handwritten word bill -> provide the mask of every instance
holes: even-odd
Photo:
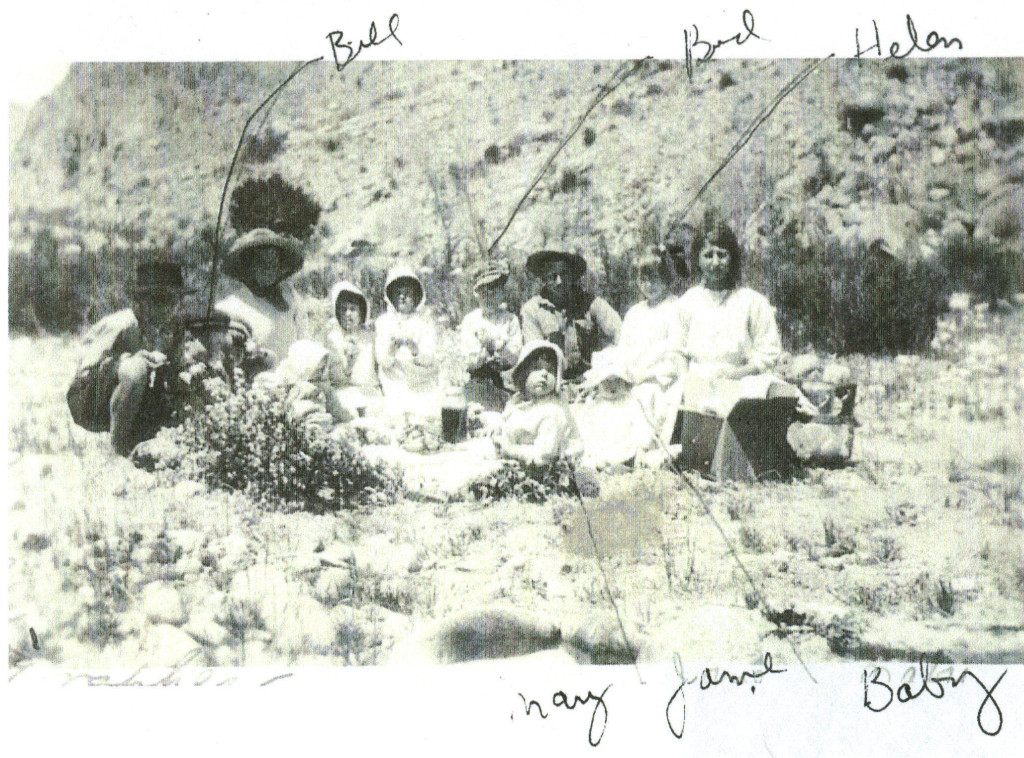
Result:
[[[399,45],[403,45],[397,34],[399,23],[399,14],[393,13],[388,20],[388,35],[379,38],[375,21],[371,23],[365,40],[346,40],[344,31],[333,31],[325,35],[329,42],[337,71],[341,71],[359,55],[363,50],[380,45],[393,38]]]

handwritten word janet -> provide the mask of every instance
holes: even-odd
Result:
[[[784,673],[787,669],[775,669],[771,652],[765,652],[761,668],[741,671],[737,674],[724,670],[705,668],[698,677],[686,678],[681,660],[677,653],[672,657],[675,671],[680,680],[680,684],[670,697],[666,707],[666,718],[669,729],[675,737],[681,739],[684,731],[686,714],[684,686],[699,682],[700,690],[706,690],[727,682],[739,687],[772,674]],[[756,684],[750,683],[751,694],[756,693]]]
[[[594,704],[588,731],[588,741],[591,746],[597,747],[603,737],[608,719],[608,709],[604,697],[612,685],[608,685],[599,695],[589,690],[584,698],[576,694],[570,704],[568,696],[564,691],[556,691],[552,697],[552,706],[573,710],[578,706],[593,701]],[[518,693],[523,702],[528,717],[535,707],[542,719],[547,719],[550,714],[546,713],[536,700],[527,700],[523,693]],[[598,724],[598,716],[600,712],[600,730],[595,736],[595,728]]]
[[[907,669],[900,684],[894,688],[887,670],[880,666],[863,672],[864,699],[863,706],[876,714],[884,711],[895,701],[902,703],[910,702],[927,692],[932,698],[941,699],[946,693],[945,684],[954,689],[968,678],[973,679],[985,694],[977,713],[976,719],[980,730],[986,735],[995,736],[1001,731],[1003,724],[1003,715],[994,697],[994,692],[1006,674],[1005,669],[990,687],[986,686],[977,675],[965,668],[958,676],[953,676],[952,667],[946,667],[933,674],[930,665],[922,659],[917,667],[912,666]],[[914,684],[919,670],[921,682],[915,692]]]
[[[963,49],[962,41],[958,37],[947,38],[934,31],[929,32],[925,38],[924,47],[921,46],[916,28],[911,16],[907,14],[906,19],[910,45],[901,53],[901,44],[897,41],[892,42],[889,47],[888,59],[900,59],[908,57],[915,50],[922,52],[929,52],[937,48],[941,45],[943,50],[948,49],[955,44],[958,51]],[[877,22],[872,21],[875,39],[875,44],[862,49],[860,42],[859,27],[855,31],[856,52],[854,56],[857,60],[874,50],[878,57],[883,57],[881,39]]]
[[[219,674],[215,669],[201,668],[185,670],[201,653],[198,649],[187,654],[167,670],[162,668],[150,669],[145,666],[140,667],[124,678],[115,678],[108,674],[84,673],[68,674],[63,686],[82,681],[89,687],[159,687],[200,686],[209,685],[218,687],[233,684],[238,681],[238,677]],[[290,677],[291,673],[275,676],[259,684],[260,687]]]
[[[721,46],[731,43],[742,45],[752,38],[763,39],[754,31],[755,21],[753,13],[749,10],[744,10],[742,16],[744,32],[739,32],[730,37],[720,39],[714,43],[701,39],[698,27],[693,24],[692,33],[688,30],[684,30],[685,61],[688,77],[692,79],[694,64],[694,52],[700,53],[700,57],[696,58],[697,62],[705,62],[710,61]]]
[[[393,13],[388,21],[388,29],[390,33],[386,36],[379,39],[375,23],[371,22],[366,40],[352,41],[346,41],[343,31],[332,31],[326,36],[330,44],[337,71],[341,71],[365,49],[383,44],[390,39],[394,39],[399,45],[403,45],[396,33],[399,26],[399,14]],[[345,57],[341,59],[339,51],[343,52]]]

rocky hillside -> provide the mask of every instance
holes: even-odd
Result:
[[[478,239],[493,240],[535,172],[616,66],[613,62],[509,62],[355,63],[339,74],[327,63],[307,70],[282,94],[268,118],[254,122],[260,137],[246,153],[234,181],[277,173],[305,188],[324,208],[307,266],[341,271],[365,259],[381,263],[398,255],[428,268],[448,249],[457,268],[479,256]],[[706,194],[742,229],[748,246],[767,251],[782,232],[809,250],[831,240],[863,243],[902,257],[933,256],[943,248],[979,241],[1020,251],[1024,169],[1021,60],[919,60],[892,64],[831,61],[785,100]],[[294,67],[286,63],[76,64],[55,91],[34,106],[10,151],[11,253],[29,255],[34,235],[44,226],[54,232],[64,255],[166,245],[214,222],[227,168],[246,117]],[[516,260],[541,244],[581,250],[596,264],[619,255],[679,211],[748,125],[804,63],[767,60],[721,62],[698,68],[690,82],[681,63],[657,63],[607,97],[560,155],[517,217],[501,246]]]

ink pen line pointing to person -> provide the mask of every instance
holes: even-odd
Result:
[[[666,457],[672,470],[690,491],[694,493],[705,514],[709,517],[722,539],[732,557],[740,569],[752,589],[755,596],[760,605],[764,603],[764,597],[758,585],[740,558],[733,544],[701,493],[697,487],[675,463],[670,452],[661,437],[660,430],[649,417],[646,410],[642,410],[643,417],[655,433],[654,438]],[[796,658],[813,682],[817,681],[804,661],[792,640],[787,637],[786,639]]]
[[[215,290],[218,274],[218,261],[220,253],[221,233],[224,207],[232,175],[240,155],[249,126],[255,118],[271,101],[275,101],[277,95],[300,73],[312,64],[324,60],[324,55],[305,62],[299,66],[280,84],[271,93],[250,115],[244,124],[229,167],[221,196],[214,236],[214,249],[211,261],[210,282],[206,313],[207,320],[212,316],[215,298]]]

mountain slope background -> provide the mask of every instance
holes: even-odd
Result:
[[[618,64],[614,62],[356,62],[340,73],[325,62],[300,74],[250,130],[257,137],[243,154],[231,184],[276,173],[307,191],[323,208],[298,284],[316,298],[339,276],[381,271],[398,258],[441,276],[448,286],[430,285],[454,319],[466,305],[467,276],[498,233],[535,173]],[[883,64],[830,60],[785,100],[717,179],[687,221],[695,221],[705,203],[721,209],[755,257],[778,255],[780,248],[824,251],[831,244],[858,244],[904,260],[952,257],[973,245],[1010,251],[1013,272],[1020,268],[1024,162],[1020,60],[935,59]],[[75,64],[59,87],[32,107],[10,152],[11,327],[31,326],[30,284],[21,281],[34,256],[47,252],[55,261],[85,260],[105,271],[103,262],[183,248],[198,268],[209,265],[210,246],[186,244],[214,226],[227,169],[247,116],[295,67],[288,63]],[[691,81],[682,63],[654,62],[603,101],[561,153],[524,204],[498,248],[516,264],[541,246],[578,250],[589,259],[596,286],[609,289],[619,307],[630,305],[620,264],[637,246],[658,239],[748,126],[806,61],[717,61],[697,68]],[[80,314],[84,323],[123,300],[123,276],[106,276],[103,299]]]

